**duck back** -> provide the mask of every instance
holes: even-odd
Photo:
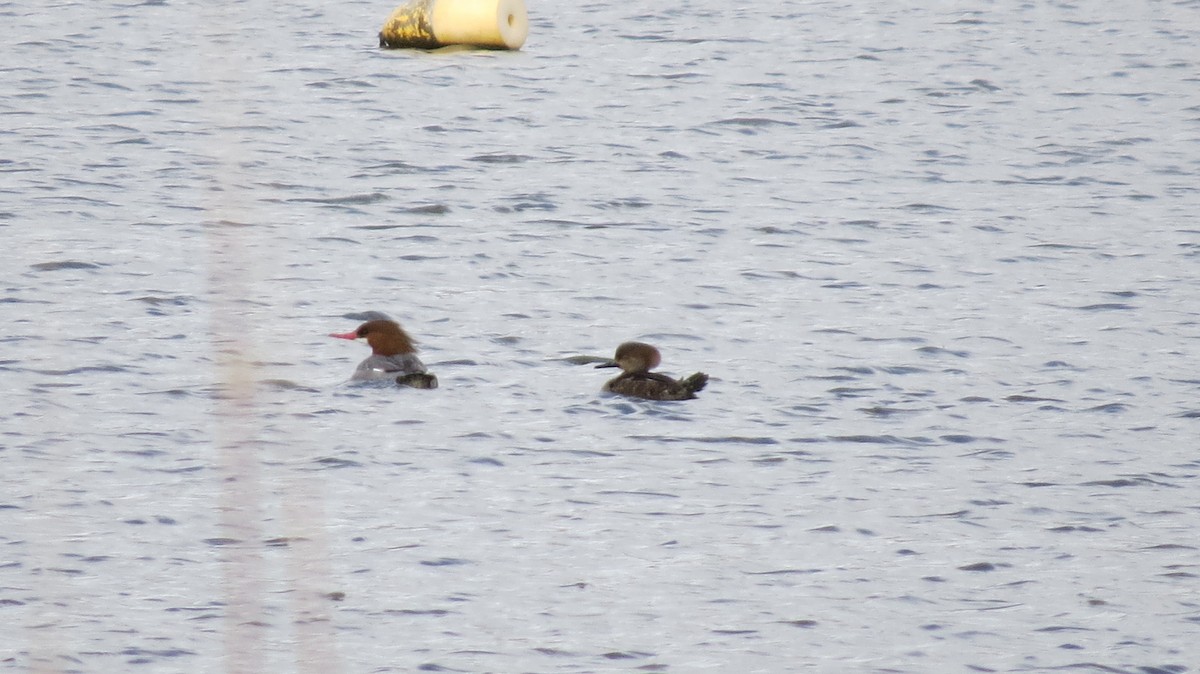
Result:
[[[352,379],[357,380],[373,380],[394,379],[398,376],[427,372],[426,368],[414,352],[387,356],[373,354],[360,363],[356,369]]]
[[[682,380],[675,380],[665,375],[654,373],[624,373],[606,383],[604,387],[605,391],[642,399],[666,401],[695,399],[695,393],[707,386],[708,374],[697,372]]]

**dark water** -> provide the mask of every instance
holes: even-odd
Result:
[[[887,2],[530,5],[531,37],[522,52],[378,52],[373,35],[392,7],[370,3],[160,2],[2,4],[0,248],[0,459],[0,669],[19,671],[573,672],[1034,671],[1177,673],[1197,670],[1200,281],[1200,2],[1032,3],[919,9]],[[325,335],[350,330],[368,309],[400,318],[443,384],[436,392],[354,387],[343,382],[366,350]],[[601,396],[605,372],[572,363],[632,338],[659,345],[667,373],[712,375],[700,399],[675,405]]]

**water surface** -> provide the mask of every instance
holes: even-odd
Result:
[[[530,5],[531,37],[522,52],[383,52],[373,37],[392,7],[366,3],[169,2],[0,4],[6,26],[0,200],[1,429],[0,661],[16,671],[577,672],[997,671],[1188,672],[1197,663],[1197,481],[1200,110],[1196,1],[914,8],[873,2]],[[350,330],[371,309],[396,316],[417,339],[442,388],[430,392],[353,386],[344,382],[366,349],[325,335]],[[658,344],[668,373],[709,372],[710,388],[688,403],[647,403],[600,395],[607,372],[575,364],[633,338]]]

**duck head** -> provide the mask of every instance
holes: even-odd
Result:
[[[378,319],[364,322],[354,331],[346,333],[331,333],[330,336],[342,339],[353,340],[362,338],[366,339],[374,354],[385,356],[413,353],[416,351],[413,339],[394,321],[383,319]]]
[[[659,365],[661,361],[661,355],[657,348],[649,344],[638,342],[627,342],[622,344],[617,348],[613,360],[596,366],[597,368],[618,367],[627,373],[634,374],[646,373]]]

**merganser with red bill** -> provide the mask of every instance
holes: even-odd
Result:
[[[374,319],[361,324],[355,331],[344,333],[330,333],[331,337],[350,340],[365,338],[373,353],[358,365],[351,379],[355,381],[373,381],[394,380],[398,385],[424,389],[437,389],[438,381],[435,375],[431,374],[417,356],[414,341],[395,321],[384,319]]]
[[[626,342],[619,346],[612,361],[600,364],[595,368],[620,367],[624,372],[605,384],[602,390],[631,397],[653,400],[669,401],[694,399],[696,393],[705,387],[709,378],[705,373],[697,372],[682,380],[676,380],[666,375],[649,371],[661,364],[661,355],[657,348],[649,344],[638,342]]]

